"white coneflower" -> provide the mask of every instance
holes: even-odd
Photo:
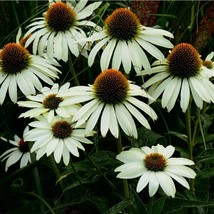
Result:
[[[10,98],[15,104],[17,101],[17,95],[18,87],[25,96],[31,95],[36,93],[36,89],[41,91],[42,85],[41,80],[50,85],[54,84],[53,80],[58,79],[58,73],[62,73],[54,66],[59,66],[59,64],[55,62],[54,63],[49,60],[42,58],[38,56],[31,55],[24,47],[17,43],[7,43],[0,51],[0,95],[1,93],[0,100],[1,105],[4,101],[8,90]]]
[[[87,102],[87,104],[83,105],[78,112],[74,115],[73,121],[77,121],[76,126],[81,125],[86,122],[86,133],[91,131],[95,127],[100,117],[100,130],[103,137],[105,137],[109,129],[114,137],[118,138],[119,134],[119,125],[125,133],[129,136],[136,138],[138,137],[136,125],[133,117],[137,119],[142,125],[149,129],[150,125],[145,117],[142,113],[145,113],[149,116],[154,120],[157,119],[157,115],[151,107],[136,97],[151,98],[142,88],[134,84],[130,81],[119,71],[115,69],[108,69],[99,74],[99,75],[95,80],[93,85],[72,87],[67,94],[71,98],[67,100],[71,103],[76,103]]]
[[[147,75],[156,74],[145,82],[143,86],[147,89],[149,86],[148,92],[152,97],[156,99],[162,94],[161,104],[163,108],[167,108],[168,112],[172,110],[180,94],[180,105],[183,112],[186,112],[190,101],[190,97],[192,96],[194,101],[199,108],[202,108],[203,104],[203,101],[210,103],[210,102],[214,102],[214,86],[210,80],[209,82],[210,77],[214,76],[214,72],[213,72],[202,64],[202,61],[199,54],[195,48],[191,45],[187,43],[180,43],[174,47],[170,53],[164,61],[158,61],[153,64],[154,65],[149,71],[145,70],[141,72],[141,75]]]
[[[70,158],[70,153],[75,156],[79,158],[79,153],[78,149],[84,150],[82,143],[88,144],[92,144],[93,142],[86,138],[89,136],[92,136],[94,132],[90,132],[86,136],[84,127],[75,128],[75,124],[71,120],[71,118],[64,118],[56,116],[49,122],[45,116],[38,116],[36,121],[31,122],[28,126],[34,127],[26,135],[26,140],[29,141],[34,142],[33,147],[32,145],[31,152],[36,152],[36,159],[39,160],[42,156],[46,154],[48,156],[53,153],[54,158],[57,164],[63,158],[64,165],[68,165]]]
[[[20,168],[24,167],[25,166],[29,163],[31,162],[31,158],[29,148],[28,142],[25,141],[25,137],[27,132],[29,131],[29,127],[27,126],[24,130],[22,139],[21,137],[20,139],[17,135],[14,136],[14,140],[7,140],[6,138],[2,137],[0,138],[6,142],[8,142],[14,146],[16,147],[14,147],[9,149],[3,153],[0,157],[1,161],[2,161],[6,160],[5,169],[6,172],[10,166],[16,163],[20,160]]]
[[[34,22],[27,26],[28,30],[25,35],[32,34],[29,38],[26,43],[26,47],[32,43],[33,47],[33,52],[34,54],[38,53],[41,57],[47,52],[48,59],[53,59],[53,57],[58,60],[62,60],[66,62],[68,58],[69,51],[77,57],[81,53],[87,57],[87,50],[86,43],[84,42],[80,44],[75,41],[83,39],[87,37],[85,32],[82,29],[82,27],[90,27],[95,28],[98,26],[90,20],[83,20],[92,15],[95,9],[99,7],[102,2],[95,2],[86,6],[88,2],[87,0],[81,0],[79,1],[69,1],[63,2],[59,1],[51,3],[48,9],[44,14],[44,17],[34,19]]]
[[[20,101],[19,100],[18,105],[22,107],[30,108],[31,109],[21,114],[20,117],[29,117],[31,118],[36,117],[42,114],[47,114],[48,121],[51,121],[55,115],[59,115],[59,116],[68,118],[74,115],[80,107],[80,105],[71,104],[67,102],[67,98],[62,95],[67,92],[69,89],[70,83],[67,83],[59,87],[59,84],[54,84],[51,88],[47,87],[42,88],[40,93],[34,96],[27,96],[28,101]]]
[[[94,46],[90,52],[88,60],[89,67],[93,64],[96,56],[99,50],[103,48],[100,61],[101,70],[105,70],[109,68],[113,68],[121,70],[120,67],[122,63],[124,69],[126,73],[129,73],[132,67],[132,65],[137,73],[142,69],[142,66],[145,70],[150,68],[150,64],[144,50],[157,59],[162,60],[164,59],[164,55],[155,45],[162,47],[168,48],[172,48],[173,44],[163,36],[165,36],[173,39],[173,35],[169,32],[165,30],[142,26],[138,18],[133,12],[126,8],[119,8],[106,18],[105,23],[102,31],[96,32],[86,40],[91,42],[98,41],[98,43]]]
[[[175,197],[176,190],[175,185],[173,179],[188,189],[191,188],[185,178],[195,178],[196,174],[191,168],[186,166],[194,165],[194,161],[184,158],[175,158],[171,157],[176,149],[172,146],[163,147],[163,146],[158,144],[157,146],[153,146],[150,148],[146,146],[141,148],[132,148],[127,151],[123,151],[115,157],[125,164],[116,168],[115,171],[120,173],[116,177],[123,179],[130,179],[140,177],[136,188],[137,192],[142,191],[148,184],[149,188],[149,196],[152,197],[157,191],[160,186],[167,196]]]

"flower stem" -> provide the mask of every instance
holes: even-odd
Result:
[[[59,183],[63,193],[64,190],[64,187],[61,180],[60,181],[59,178],[60,180],[61,175],[59,171],[58,166],[57,166],[55,161],[53,155],[50,155],[49,158],[52,168],[56,176],[57,180],[58,183],[58,180],[59,180]]]
[[[193,150],[194,142],[192,140],[191,122],[191,103],[190,103],[185,114],[186,125],[187,137],[188,150],[189,154],[189,157],[192,161],[193,159]]]
[[[195,5],[193,2],[191,9],[191,18],[190,23],[188,27],[191,33],[191,31],[192,31],[195,19]]]
[[[202,139],[204,146],[205,151],[207,148],[204,135],[202,124],[200,114],[200,110],[199,108],[197,114],[198,112],[198,118],[200,131],[201,133]]]
[[[154,196],[153,196],[149,198],[149,212],[147,213],[152,214],[153,212],[153,206],[154,200]]]
[[[69,53],[68,59],[68,63],[72,76],[73,79],[76,86],[79,86],[80,85],[79,81],[77,77],[77,75],[74,68],[72,59],[71,58],[70,54]]]
[[[128,199],[129,197],[129,188],[128,184],[127,179],[123,179],[123,183],[124,193],[125,199]],[[123,149],[122,142],[121,133],[119,133],[119,137],[117,139],[117,145],[118,155],[121,151],[122,153],[122,147]]]
[[[192,136],[191,125],[191,107],[192,99],[191,97],[189,105],[185,114],[186,123],[187,139],[188,148],[189,156],[190,159],[193,160],[193,149],[194,145],[195,135],[197,128],[198,124],[197,123],[199,122],[196,122],[193,134],[193,138]],[[190,189],[193,193],[194,195],[194,189],[195,191],[194,184],[194,179],[190,179]]]
[[[42,198],[43,198],[43,192],[41,183],[39,173],[38,168],[36,165],[33,169],[33,174],[36,186],[37,191],[39,196]],[[45,208],[44,203],[40,203],[41,214],[42,213],[46,212],[45,211]],[[34,163],[36,160],[35,154],[32,154],[31,152],[31,158]]]

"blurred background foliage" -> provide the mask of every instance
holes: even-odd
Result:
[[[0,214],[37,214],[42,213],[89,214],[93,213],[118,214],[130,205],[133,209],[128,214],[139,214],[148,213],[148,207],[150,203],[147,190],[143,191],[137,195],[132,188],[130,199],[123,199],[121,180],[117,179],[113,171],[119,163],[115,160],[116,150],[115,139],[109,135],[105,139],[94,138],[95,147],[86,149],[87,153],[82,154],[80,158],[72,158],[75,168],[58,165],[60,175],[55,173],[55,166],[45,158],[35,162],[22,169],[17,165],[11,166],[8,172],[4,171],[5,162],[0,164]],[[174,45],[183,42],[191,43],[197,48],[203,59],[214,49],[214,1],[184,1],[170,0],[164,1],[134,0],[114,1],[104,1],[96,15],[97,22],[102,25],[105,18],[115,9],[119,7],[130,7],[132,11],[136,13],[142,24],[150,27],[157,26],[174,34]],[[197,132],[196,143],[194,152],[196,165],[198,172],[195,182],[196,195],[192,195],[178,186],[178,191],[183,192],[174,199],[167,198],[163,196],[156,198],[150,211],[155,214],[164,213],[214,213],[213,179],[214,173],[214,151],[213,146],[214,140],[213,123],[214,113],[213,104],[206,106],[200,117],[203,134],[199,131]],[[162,109],[160,103],[156,102],[152,106],[159,116],[158,122],[152,123],[152,131],[139,127],[139,140],[124,139],[124,145],[140,146],[157,144],[168,145],[173,141],[178,151],[183,157],[187,157],[184,115],[177,106],[169,113]],[[44,0],[24,1],[0,1],[0,50],[6,43],[14,42],[19,28],[21,26],[23,31],[33,18],[41,16],[48,6],[48,2]],[[21,135],[27,121],[18,118],[22,110],[8,100],[0,108],[0,135],[12,139],[15,134]],[[79,71],[79,79],[84,86],[93,82],[99,72],[99,58],[91,68],[87,68],[87,61],[83,58],[73,59],[75,63],[75,69]],[[0,154],[10,147],[1,141],[0,146]],[[194,121],[199,117],[195,108],[191,117]],[[207,142],[208,149],[204,150],[202,137]],[[62,75],[61,82],[71,77]],[[130,184],[136,187],[136,180],[131,180]],[[129,79],[139,81],[133,74]],[[69,69],[62,62],[62,69]],[[76,172],[79,174],[80,178],[76,177]],[[162,51],[167,55],[167,50]]]

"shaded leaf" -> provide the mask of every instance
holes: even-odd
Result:
[[[167,142],[166,141],[165,137],[151,130],[144,128],[146,127],[142,127],[138,129],[138,139],[129,138],[132,144],[132,146],[136,147],[149,146],[160,143],[158,144],[166,145]]]
[[[152,214],[161,214],[164,207],[165,202],[166,198],[165,197],[161,197],[161,198],[155,201],[152,207]]]
[[[175,199],[166,199],[165,205],[163,209],[164,209],[165,212],[163,213],[170,213],[180,210],[178,209],[187,208],[192,208],[201,207],[214,206],[214,201],[209,201],[193,200],[177,198],[173,198]]]
[[[112,207],[106,212],[103,214],[117,214],[119,213],[132,204],[133,200],[132,198],[128,198],[130,199],[125,199],[121,201],[121,202],[117,204]]]

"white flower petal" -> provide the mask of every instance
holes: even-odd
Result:
[[[110,113],[109,111],[110,115],[110,131],[115,138],[118,138],[119,136],[119,130],[116,114],[114,108],[111,104],[110,106]]]
[[[137,41],[141,46],[144,49],[154,57],[157,59],[162,60],[164,60],[164,56],[162,52],[160,50],[150,43],[144,40],[139,37],[138,36]]]
[[[13,103],[16,103],[17,101],[17,89],[16,76],[14,75],[12,75],[10,79],[9,88],[9,95]]]
[[[180,100],[180,104],[182,111],[182,112],[186,112],[187,108],[189,104],[190,98],[190,90],[188,82],[186,78],[183,78],[181,87]]]
[[[58,163],[59,163],[62,157],[63,148],[64,146],[63,147],[63,142],[64,141],[60,140],[59,141],[56,148],[55,147],[54,154],[54,158],[57,164]]]
[[[165,148],[163,149],[164,150],[160,153],[167,158],[167,159],[171,157],[173,154],[175,150],[176,149],[172,146],[170,145]],[[176,159],[178,159],[177,157]]]
[[[120,43],[121,49],[121,53],[120,53],[121,55],[123,67],[126,73],[129,73],[131,69],[131,59],[130,61],[131,57],[129,51],[128,46],[126,41],[119,41],[118,43],[118,47]]]
[[[101,56],[100,62],[101,70],[103,71],[107,69],[108,68],[109,68],[110,61],[113,54],[114,49],[116,45],[117,40],[115,39],[111,39],[108,44],[105,48]]]
[[[80,126],[89,118],[91,114],[95,111],[99,104],[99,100],[95,99],[86,104],[82,107],[80,109],[73,118],[73,122],[77,121],[76,125],[75,126],[75,127],[79,127]]]
[[[172,165],[170,165],[166,167],[165,170],[165,171],[175,174],[179,176],[181,176],[189,178],[195,178],[196,174],[192,169],[186,166],[176,165],[176,167]]]
[[[167,161],[167,165],[194,165],[194,162],[192,160],[184,158],[169,158]],[[165,155],[167,152],[166,150]]]
[[[144,168],[143,164],[139,164],[138,162],[132,162],[130,163],[124,164],[121,166],[115,169],[116,172],[121,171],[117,176],[118,178],[125,179],[129,179],[136,178],[142,175],[145,170],[146,172],[145,166]]]
[[[116,159],[120,160],[120,161],[125,163],[134,162],[143,162],[144,158],[145,158],[145,154],[141,149],[137,148],[133,148],[127,151],[123,151],[119,154],[116,157]]]
[[[190,187],[187,181],[186,180],[186,179],[181,176],[179,176],[169,172],[166,172],[166,174],[167,174],[172,178],[185,187],[185,188],[190,189]]]
[[[69,151],[65,145],[63,148],[63,153],[62,153],[64,165],[65,163],[66,167],[69,163],[70,159],[70,155]]]
[[[104,105],[105,104],[101,103],[97,106],[97,109],[92,113],[87,122],[86,129],[86,133],[88,133],[92,131],[97,123],[98,120]]]
[[[101,118],[100,127],[102,137],[106,137],[106,135],[109,129],[110,123],[111,122],[110,119],[111,119],[110,116],[110,105],[108,104],[106,104],[103,111]]]
[[[157,172],[157,173],[156,177],[162,189],[166,194],[167,196],[171,196],[173,198],[175,197],[176,189],[174,183],[172,179],[169,175],[164,172]]]
[[[52,138],[52,140],[47,144],[46,151],[47,156],[48,156],[54,152],[59,142],[59,139],[57,138]]]
[[[150,176],[149,187],[149,196],[151,197],[157,192],[159,185],[159,184],[157,177],[159,175],[155,172],[150,172]]]
[[[142,175],[139,180],[137,185],[136,190],[138,193],[144,189],[147,185],[149,183],[150,179],[151,172],[149,171],[147,171],[143,174]]]
[[[90,68],[94,62],[96,56],[98,52],[106,43],[109,39],[110,38],[104,38],[104,39],[97,43],[93,48],[89,54],[88,59],[88,64]]]

